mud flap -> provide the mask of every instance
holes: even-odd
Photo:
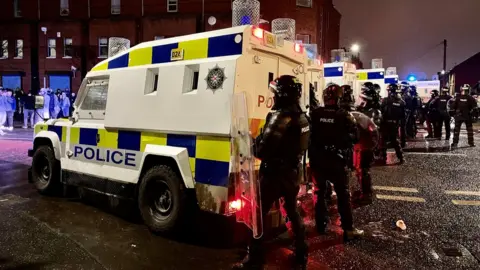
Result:
[[[255,158],[253,154],[253,142],[250,133],[246,97],[244,93],[233,94],[232,105],[232,122],[231,133],[233,149],[233,157],[234,157],[232,169],[235,174],[235,197],[240,200],[241,206],[240,210],[236,212],[236,220],[247,225],[252,230],[254,238],[260,238],[263,234],[263,223],[261,209],[261,201],[259,180],[255,173]]]

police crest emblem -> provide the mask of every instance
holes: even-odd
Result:
[[[225,75],[225,68],[220,68],[217,64],[213,69],[209,69],[207,76],[205,79],[207,84],[207,88],[212,90],[215,94],[215,90],[222,89],[224,81],[228,78]]]

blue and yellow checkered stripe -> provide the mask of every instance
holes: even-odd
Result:
[[[341,67],[327,67],[325,68],[324,69],[324,77],[339,77],[343,76],[343,68]]]
[[[228,186],[230,154],[230,137],[224,137],[202,136],[188,135],[166,134],[131,131],[110,131],[103,129],[79,128],[71,128],[70,135],[70,143],[73,145],[78,144],[104,148],[144,152],[147,145],[160,145],[186,148],[188,152],[191,170],[196,182],[218,186]],[[97,133],[99,137],[99,141],[97,144]]]
[[[384,82],[386,83],[384,84],[394,84],[398,83],[398,78],[394,77],[387,77],[389,78],[385,78]]]
[[[384,79],[384,72],[360,72],[358,73],[357,74],[357,80],[369,80],[380,79]]]
[[[44,131],[49,131],[53,132],[57,134],[59,139],[61,143],[65,143],[67,138],[67,127],[65,126],[56,126],[44,124],[37,124],[34,129],[34,133],[36,136],[39,132]]]
[[[158,64],[172,62],[171,57],[172,50],[177,49],[184,49],[184,55],[183,60],[189,60],[238,55],[242,54],[242,42],[236,42],[235,40],[238,35],[242,36],[242,33],[236,33],[227,35],[206,38],[173,43],[143,48],[132,48],[132,51],[126,53],[120,56],[95,66],[91,71],[98,71],[154,64]]]

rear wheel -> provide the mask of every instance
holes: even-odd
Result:
[[[151,231],[158,233],[165,233],[174,231],[182,222],[186,212],[187,198],[181,178],[169,166],[163,165],[157,165],[148,170],[142,178],[139,188],[138,202],[141,215],[145,223]]]
[[[48,146],[39,146],[36,150],[32,158],[32,181],[37,189],[41,194],[56,195],[59,193],[60,181],[60,163],[56,159],[52,148]]]

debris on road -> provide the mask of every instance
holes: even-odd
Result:
[[[396,223],[397,228],[399,228],[404,231],[406,230],[406,225],[404,221],[402,220],[398,220]]]

